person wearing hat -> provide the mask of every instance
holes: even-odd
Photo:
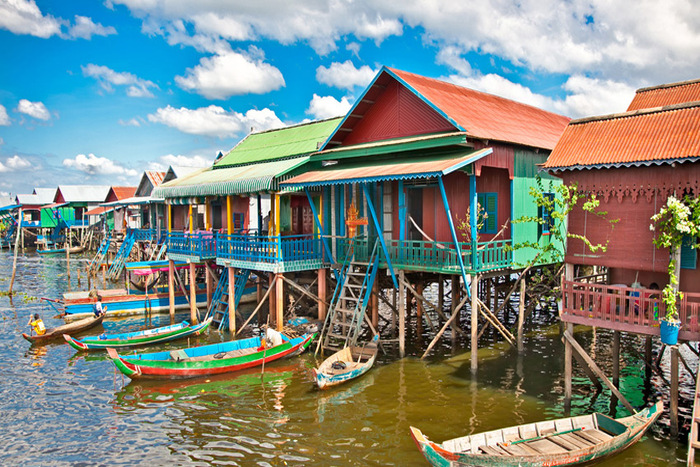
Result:
[[[33,318],[30,314],[28,325],[32,327],[34,332],[38,335],[42,335],[45,334],[46,330],[45,326],[43,322],[38,313],[34,313]]]

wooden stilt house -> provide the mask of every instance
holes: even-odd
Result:
[[[538,164],[543,164],[570,119],[513,101],[422,76],[385,67],[377,75],[317,154],[313,154],[304,173],[282,183],[283,187],[305,191],[309,198],[321,192],[323,203],[316,216],[325,236],[326,248],[336,263],[344,263],[336,295],[344,302],[351,294],[357,298],[352,310],[336,302],[332,303],[323,345],[332,348],[334,344],[326,336],[337,334],[344,343],[355,338],[371,295],[376,295],[375,280],[377,268],[385,269],[399,295],[400,307],[409,283],[398,276],[415,273],[434,274],[437,281],[444,277],[452,278],[453,301],[456,306],[460,296],[471,295],[474,311],[479,306],[476,292],[480,278],[506,276],[533,258],[534,253],[522,250],[512,251],[508,248],[513,242],[548,241],[537,230],[521,225],[511,225],[509,220],[525,215],[537,215],[537,208],[527,195],[528,189],[534,182]],[[365,277],[357,295],[352,289],[358,286],[345,279],[347,270]],[[479,312],[472,314],[472,351],[476,345]],[[358,228],[355,240],[346,238],[351,225]],[[378,322],[375,305],[371,322],[375,328]],[[403,353],[403,333],[400,329],[400,345]],[[367,220],[365,227],[357,219]],[[466,286],[466,294],[459,291]],[[347,318],[352,324],[343,324]]]

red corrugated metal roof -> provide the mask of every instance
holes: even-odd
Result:
[[[648,109],[691,102],[700,101],[700,80],[687,81],[645,88],[637,90],[635,96],[627,110],[631,111],[643,109]]]
[[[88,216],[99,215],[103,214],[108,211],[110,211],[114,208],[99,207],[95,207],[95,208],[89,210],[84,213],[84,215]]]
[[[511,100],[407,72],[389,68],[388,69],[432,104],[465,129],[468,135],[473,137],[519,144],[538,148],[553,149],[570,119],[566,117]]]
[[[136,191],[137,187],[127,187],[119,186],[121,187],[113,186],[111,188],[115,195],[117,200],[120,200],[132,197]]]
[[[700,102],[696,102],[661,108],[643,110],[621,114],[572,121],[567,128],[545,164],[545,168],[572,168],[579,167],[632,165],[700,157]]]
[[[164,178],[166,174],[166,172],[151,171],[145,171],[146,176],[148,177],[154,187],[158,186],[162,183]]]

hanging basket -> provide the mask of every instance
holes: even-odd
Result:
[[[663,319],[659,321],[660,329],[660,337],[663,344],[670,345],[676,345],[678,340],[678,336],[681,326],[681,321],[668,321]]]

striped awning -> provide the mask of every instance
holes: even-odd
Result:
[[[286,173],[308,161],[309,157],[303,157],[241,166],[218,168],[213,168],[162,184],[154,189],[152,196],[164,198],[171,204],[178,204],[169,200],[173,198],[180,199],[192,197],[215,196],[222,196],[264,192],[277,190],[279,181]]]
[[[348,165],[341,165],[340,160],[337,166],[333,166],[329,169],[306,172],[281,183],[282,189],[358,183],[365,183],[395,180],[405,180],[435,178],[446,175],[463,168],[492,153],[492,148],[484,148],[477,150],[463,150],[455,151],[448,155],[416,157],[408,159],[397,159]]]

